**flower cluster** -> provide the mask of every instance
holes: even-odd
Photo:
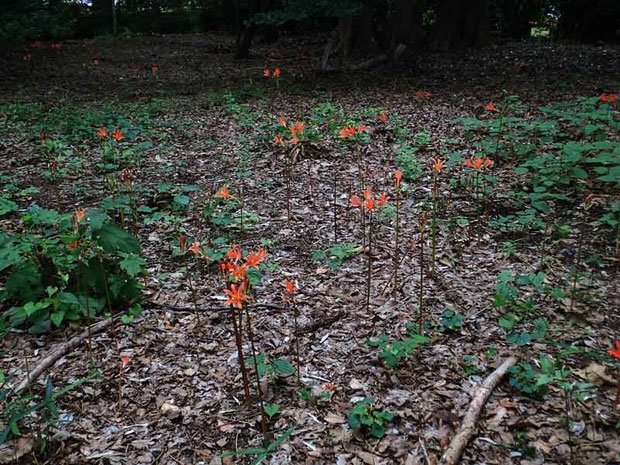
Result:
[[[268,78],[269,78],[271,74],[272,79],[273,78],[278,79],[280,76],[280,71],[279,67],[276,67],[273,72],[274,73],[270,73],[270,70],[268,69],[264,69],[263,72],[263,77]]]
[[[339,137],[342,138],[347,138],[355,136],[355,135],[364,133],[366,130],[366,126],[360,124],[359,126],[350,125],[345,127],[340,130]]]
[[[599,98],[599,101],[603,103],[613,103],[617,102],[618,96],[617,94],[607,94],[603,93]]]
[[[259,247],[257,251],[249,253],[244,260],[241,249],[234,245],[226,254],[226,258],[219,261],[218,265],[221,272],[226,278],[227,282],[231,283],[229,288],[225,289],[224,292],[229,298],[223,303],[226,305],[233,305],[242,308],[243,302],[248,299],[247,292],[249,291],[250,285],[247,274],[248,270],[252,268],[258,269],[259,265],[263,262],[267,255],[266,251]]]
[[[304,124],[298,121],[293,125],[289,127],[286,122],[285,118],[281,117],[278,119],[278,123],[282,126],[288,129],[291,135],[290,143],[295,144],[299,143],[304,134]],[[285,141],[283,135],[279,134],[273,138],[273,143],[276,145],[284,145]]]
[[[493,161],[487,157],[483,158],[479,157],[475,157],[477,158],[471,158],[467,160],[464,162],[465,166],[466,166],[475,170],[479,170],[486,167],[493,165]]]
[[[381,208],[388,204],[388,196],[384,193],[380,194],[377,198],[373,198],[371,189],[365,189],[363,192],[363,196],[364,200],[360,199],[357,195],[353,195],[350,199],[350,204],[357,207],[360,207],[368,211],[373,211],[376,207]]]
[[[110,137],[106,128],[104,127],[100,127],[96,132],[96,136],[101,138],[102,140],[106,140]],[[112,133],[111,137],[118,142],[119,142],[124,139],[124,136],[122,132],[119,128],[116,128],[114,132]]]
[[[495,106],[493,102],[489,102],[485,107],[486,110],[492,112],[499,112],[499,111]]]
[[[431,93],[427,91],[418,90],[415,95],[419,98],[421,98],[430,99],[431,95]]]

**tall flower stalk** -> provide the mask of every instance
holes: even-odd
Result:
[[[373,217],[374,212],[376,207],[381,208],[385,206],[388,202],[386,194],[381,194],[377,199],[373,198],[371,189],[365,189],[363,193],[363,200],[355,195],[351,197],[350,204],[357,207],[360,207],[362,219],[368,216],[367,264],[366,295],[366,311],[369,311],[371,291],[372,269],[372,259]],[[362,225],[362,234],[365,238],[366,233],[364,223]]]
[[[394,171],[395,199],[396,216],[395,223],[395,235],[394,258],[393,262],[394,272],[393,270],[394,275],[393,298],[396,302],[398,291],[398,274],[400,257],[399,256],[400,240],[399,236],[400,232],[400,211],[401,189],[402,172],[399,170]]]
[[[294,334],[296,346],[296,355],[297,377],[297,381],[299,385],[301,385],[300,366],[301,366],[300,359],[300,337],[298,325],[298,320],[299,314],[298,309],[296,303],[295,296],[297,289],[295,282],[292,280],[287,278],[284,282],[286,290],[286,294],[283,298],[284,302],[289,302],[293,310],[294,322]]]
[[[419,288],[419,334],[422,334],[424,315],[423,310],[424,288],[424,236],[426,225],[428,221],[429,213],[425,211],[420,217],[418,221],[420,232],[420,265]]]
[[[572,313],[577,289],[579,270],[581,260],[586,227],[586,214],[593,204],[594,197],[593,194],[588,194],[582,204],[582,206],[584,213],[584,220],[580,227],[580,235],[579,235],[577,252],[574,264],[574,268],[572,280],[571,290],[570,307],[569,312]]]
[[[433,199],[433,212],[431,222],[431,263],[430,276],[432,280],[435,275],[436,247],[437,243],[437,225],[439,210],[439,173],[443,170],[444,166],[443,161],[437,158],[432,161],[433,183],[432,195]]]

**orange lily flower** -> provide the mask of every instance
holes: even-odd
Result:
[[[470,159],[466,160],[464,164],[467,166],[476,170],[480,170],[483,166],[487,166],[489,165],[485,165],[485,161],[480,157],[476,157],[478,158]]]
[[[400,187],[401,182],[403,174],[400,170],[395,170],[394,174],[395,182],[395,187]]]
[[[220,270],[220,271],[223,275],[227,275],[230,272],[234,270],[234,266],[230,261],[226,260],[221,260],[218,262],[218,266]]]
[[[386,123],[388,119],[388,116],[387,111],[383,111],[385,112],[381,113],[379,117],[381,122]]]
[[[325,390],[333,392],[334,390],[335,392],[336,387],[335,383],[331,382],[326,382],[324,386]]]
[[[485,107],[486,110],[489,111],[496,112],[498,111],[496,107],[495,107],[493,102],[489,102]]]
[[[342,138],[347,138],[355,135],[356,134],[356,130],[355,126],[347,126],[340,130],[339,136]]]
[[[201,254],[200,249],[200,245],[198,241],[194,241],[196,242],[193,242],[189,249],[189,251],[193,253],[195,255]]]
[[[491,166],[493,163],[493,161],[487,157],[485,157],[484,162],[484,167]]]
[[[186,235],[182,234],[179,237],[179,246],[181,250],[185,250],[186,248]]]
[[[159,71],[159,66],[155,64],[154,63],[151,67],[152,72],[155,73]]]
[[[68,246],[68,250],[71,251],[75,249],[79,246],[79,244],[78,240],[75,240],[73,243]]]
[[[259,248],[257,252],[253,252],[248,255],[246,259],[246,265],[249,267],[254,268],[258,268],[258,266],[265,258],[267,254],[266,253],[263,248]]]
[[[286,127],[287,127],[287,125],[286,121],[284,117],[279,117],[278,120],[278,122],[281,126]]]
[[[282,145],[284,144],[283,137],[282,135],[278,135],[273,138],[273,143],[276,145]]]
[[[374,210],[375,204],[375,200],[372,198],[371,198],[366,201],[365,206],[366,210],[370,211]]]
[[[264,69],[263,72],[263,77],[269,77],[270,75],[270,71],[268,69]]]
[[[238,262],[242,257],[242,250],[235,245],[233,245],[231,249],[227,251],[226,256],[226,257],[235,262]]]
[[[378,205],[380,209],[388,203],[388,198],[386,194],[385,193],[381,193],[378,199]]]
[[[292,136],[291,140],[291,144],[295,144],[299,143],[299,138],[295,135],[293,136]]]
[[[228,300],[224,301],[224,305],[230,305],[237,306],[240,310],[243,305],[243,301],[247,300],[249,296],[245,295],[245,290],[243,285],[236,286],[235,284],[232,284],[230,289],[224,289],[224,293],[228,296]]]
[[[367,127],[364,125],[360,124],[357,129],[357,133],[360,134],[366,131]]]
[[[278,68],[277,66],[273,72],[272,77],[274,78],[278,78],[280,75],[280,71],[279,66]]]
[[[295,293],[297,289],[295,283],[292,279],[288,279],[287,277],[284,282],[286,288],[286,292],[291,295],[295,294]]]
[[[119,142],[124,139],[124,137],[121,131],[117,128],[112,135],[112,138]]]
[[[440,173],[443,169],[445,167],[442,160],[438,158],[434,158],[432,162],[432,170],[436,172],[436,173]]]
[[[427,92],[424,93],[424,96],[426,99],[430,99],[431,95],[431,93],[427,91]]]
[[[290,131],[293,136],[297,135],[301,135],[303,133],[304,127],[302,123],[298,121],[291,127]]]
[[[617,340],[615,344],[615,348],[611,349],[608,350],[608,354],[616,358],[620,358],[620,340]]]
[[[82,221],[83,218],[84,220],[85,215],[85,211],[83,208],[79,208],[75,210],[75,217],[78,223]]]
[[[355,195],[350,198],[350,204],[354,206],[358,206],[360,207],[364,205],[357,195]]]
[[[130,363],[131,359],[129,355],[121,355],[120,360],[121,358],[121,364],[119,372],[122,372],[125,367]]]
[[[372,197],[372,193],[371,189],[365,189],[363,192],[364,199],[367,201],[371,199]]]
[[[98,129],[96,133],[97,136],[103,139],[107,139],[108,137],[108,133],[106,128],[104,127],[102,127]]]
[[[422,90],[418,90],[416,94],[417,97],[421,98],[423,97],[423,93]]]
[[[247,277],[248,264],[244,264],[242,265],[237,267],[233,269],[232,274],[236,281],[245,281]]]
[[[231,199],[232,197],[227,185],[225,185],[213,196],[216,198],[222,198]]]
[[[608,101],[609,103],[613,103],[617,102],[618,98],[618,94],[609,94],[608,97]]]

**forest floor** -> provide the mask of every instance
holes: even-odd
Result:
[[[272,464],[438,464],[482,380],[510,355],[520,362],[491,394],[461,462],[467,464],[605,464],[620,460],[620,410],[613,407],[620,364],[606,353],[620,336],[620,288],[617,245],[619,140],[617,104],[600,105],[598,95],[620,90],[619,47],[535,42],[506,44],[457,54],[422,54],[394,69],[388,67],[364,72],[321,74],[312,70],[323,42],[284,37],[274,46],[257,46],[253,60],[232,60],[233,40],[217,35],[64,41],[61,49],[35,48],[0,58],[0,167],[2,231],[14,235],[38,230],[23,217],[54,209],[68,218],[77,208],[100,209],[131,231],[128,215],[134,214],[144,265],[141,316],[92,335],[92,359],[85,340],[55,363],[48,372],[57,391],[96,370],[102,375],[56,398],[57,409],[46,449],[40,452],[44,408],[20,421],[21,437],[6,441],[0,463],[82,464],[249,464],[256,455],[220,458],[222,452],[262,447],[261,414],[255,397],[246,406],[234,337],[227,311],[222,311],[225,283],[214,262],[180,254],[179,236],[204,244],[208,256],[237,245],[248,253],[262,246],[268,254],[249,304],[257,352],[265,356],[261,387],[272,417],[267,424],[272,439],[294,429],[263,461]],[[84,322],[65,324],[51,332],[32,333],[25,324],[12,329],[1,339],[0,368],[10,382],[23,379],[53,348],[83,331]],[[350,196],[361,195],[361,184],[389,196],[389,207],[376,214],[370,252],[362,235],[359,210],[350,205]],[[294,375],[283,376],[271,362],[282,358],[296,366],[294,311],[283,299],[285,277],[296,281],[302,387]],[[394,418],[378,420],[381,432],[349,428],[350,409],[365,398],[373,398],[375,410],[390,412]],[[102,126],[121,129],[125,139],[113,146],[117,171],[102,163],[102,144],[94,133]],[[398,168],[404,173],[399,200],[399,263],[396,299],[393,295],[396,215],[393,173]],[[130,172],[137,209],[119,200],[122,188],[111,188],[104,175]],[[437,218],[436,272],[432,278],[430,219],[422,237],[419,219],[426,210]],[[565,158],[562,167],[535,164],[543,153],[567,153],[579,144],[579,159]],[[41,131],[60,143],[52,180],[49,154],[42,150]],[[235,196],[243,184],[243,204],[215,201],[213,195],[226,184]],[[470,156],[488,156],[493,162],[480,176],[463,164]],[[366,125],[365,134],[351,143],[338,136],[347,124]],[[290,144],[291,134],[277,120],[304,124],[300,144]],[[438,202],[433,202],[433,158],[441,158],[446,166],[438,175]],[[40,401],[46,389],[47,372],[27,391]],[[253,395],[255,391],[251,344],[244,343]],[[369,251],[372,257],[370,307],[365,304]],[[263,78],[263,68],[282,70],[279,79]],[[424,338],[417,336],[422,308]],[[130,357],[120,374],[121,355]],[[552,193],[540,201],[529,194]],[[116,392],[121,377],[122,406]],[[286,207],[289,180],[290,218]],[[278,133],[285,144],[271,142]],[[484,109],[492,101],[498,111]]]

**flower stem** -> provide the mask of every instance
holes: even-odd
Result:
[[[265,445],[268,443],[267,421],[263,403],[263,395],[262,390],[260,384],[260,379],[257,359],[253,335],[250,315],[246,305],[245,309],[247,324],[248,338],[249,338],[252,354],[256,377],[256,381],[257,397],[258,397],[261,415],[261,420],[263,436],[263,440]]]
[[[569,312],[573,311],[575,296],[577,287],[578,277],[578,272],[581,259],[582,252],[582,248],[584,237],[585,229],[585,225],[582,225],[578,242],[578,248],[576,257],[574,265],[574,270],[571,291],[570,307]]]
[[[393,298],[396,302],[398,290],[398,280],[399,258],[399,248],[400,212],[400,188],[397,188],[395,201],[396,207],[395,234],[394,261],[394,279],[393,294]]]
[[[421,226],[420,251],[420,271],[419,294],[419,334],[422,335],[423,315],[423,307],[424,273],[424,231],[425,225]]]
[[[372,213],[369,213],[369,222],[368,245],[367,275],[366,298],[366,311],[369,311],[370,304],[371,288],[372,262],[372,238],[373,228]]]
[[[230,314],[233,326],[235,341],[237,348],[239,364],[241,373],[244,390],[244,394],[247,406],[250,406],[250,397],[249,384],[247,372],[243,353],[242,340],[241,329],[238,325],[236,314],[234,307],[231,304],[230,310]]]
[[[435,275],[435,269],[437,233],[437,226],[438,204],[438,175],[436,171],[434,174],[433,201],[433,215],[431,223],[431,263],[430,276],[432,280]]]

